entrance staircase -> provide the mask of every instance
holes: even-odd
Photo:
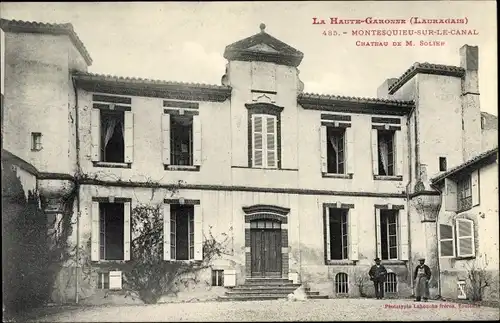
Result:
[[[247,278],[245,284],[231,288],[225,295],[218,298],[221,300],[238,301],[265,300],[286,299],[290,293],[292,293],[302,284],[294,284],[292,280],[277,278]],[[328,295],[320,295],[319,292],[312,291],[308,288],[304,288],[308,299],[328,299]]]

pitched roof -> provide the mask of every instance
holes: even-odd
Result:
[[[469,160],[464,163],[449,170],[431,179],[431,182],[434,184],[439,182],[450,176],[457,174],[470,168],[477,168],[481,163],[496,160],[498,157],[498,146],[492,149],[484,152]]]
[[[301,62],[303,58],[303,53],[288,45],[265,32],[265,24],[260,24],[261,32],[249,37],[226,46],[223,57],[229,60],[256,61],[262,61],[297,67]]]
[[[465,74],[465,69],[456,66],[435,64],[427,63],[420,63],[416,62],[399,77],[389,88],[389,94],[393,94],[408,81],[414,76],[419,73],[424,74],[444,75],[451,76],[461,77]]]
[[[414,107],[414,101],[407,101],[386,99],[374,98],[361,97],[347,96],[343,96],[327,94],[306,93],[302,93],[298,95],[300,99],[313,99],[326,101],[327,100],[334,101],[338,101],[358,103],[368,103],[386,105],[397,106]]]
[[[92,60],[82,41],[80,39],[74,30],[72,23],[57,24],[49,23],[33,22],[14,20],[0,19],[0,28],[6,32],[35,33],[40,33],[56,35],[67,35],[90,67]]]

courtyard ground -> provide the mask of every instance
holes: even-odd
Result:
[[[499,308],[484,307],[437,301],[433,301],[426,303],[416,303],[410,300],[343,299],[328,299],[326,300],[311,300],[291,302],[286,300],[262,301],[226,302],[176,303],[149,305],[108,306],[67,308],[58,314],[43,314],[42,310],[36,317],[31,316],[31,321],[44,322],[130,322],[201,321],[205,322],[212,321],[314,321],[391,320],[420,321],[443,320],[499,320]],[[414,306],[425,306],[420,308]]]

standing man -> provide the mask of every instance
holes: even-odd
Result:
[[[424,302],[427,302],[429,295],[429,283],[431,276],[431,271],[429,267],[425,265],[425,261],[424,257],[419,259],[420,264],[416,266],[414,273],[415,290],[415,294],[416,298],[415,301],[420,301],[422,297]]]
[[[387,271],[385,267],[381,265],[381,261],[377,256],[377,258],[373,260],[377,263],[370,268],[369,272],[370,280],[374,281],[375,293],[377,299],[383,299],[384,295],[384,283],[386,280],[387,275]]]

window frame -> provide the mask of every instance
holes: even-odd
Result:
[[[473,220],[462,218],[458,218],[455,220],[456,238],[456,257],[459,258],[475,257],[475,224]],[[471,239],[471,253],[467,254],[461,252],[460,245],[460,240],[463,239]],[[468,223],[471,231],[471,235],[465,236],[460,236],[460,227],[459,223],[461,222]]]
[[[456,180],[457,190],[457,211],[462,212],[471,209],[473,204],[472,197],[473,193],[472,192],[472,175],[468,174]]]
[[[390,136],[390,145],[388,145],[388,154],[387,152],[388,162],[387,168],[388,170],[388,174],[381,174],[381,169],[382,168],[378,167],[378,172],[377,176],[397,176],[396,171],[396,146],[395,139],[396,133],[395,135],[395,130],[383,130],[377,129],[377,163],[382,164],[381,160],[381,156],[380,145],[381,137]],[[391,171],[392,168],[392,173]]]
[[[392,209],[391,210],[385,209],[381,209],[379,217],[379,226],[381,230],[383,224],[382,217],[388,217],[392,214],[394,215],[395,223],[386,222],[386,230],[387,252],[387,259],[383,259],[382,232],[379,234],[381,240],[380,243],[380,259],[385,260],[392,261],[401,259],[400,251],[401,253],[401,230],[400,228],[401,222],[399,218],[400,216],[400,210]],[[390,254],[391,247],[395,247],[390,245],[390,236],[394,236],[390,234],[389,225],[394,224],[396,228],[396,242],[395,246],[396,250],[396,257],[391,259],[391,252]]]
[[[188,259],[177,259],[177,225],[179,216],[186,216],[184,215],[180,215],[172,211],[172,206],[177,204],[170,204],[170,224],[170,245],[171,251],[170,256],[170,260],[175,261],[190,261],[194,260],[194,244],[195,224],[194,215],[195,211],[193,206],[192,211],[189,211],[187,215],[188,216],[187,223],[188,230],[187,237]],[[191,206],[193,205],[184,205],[187,206]]]
[[[334,158],[329,155],[327,150],[327,174],[344,175],[348,174],[347,169],[347,156],[346,154],[347,138],[346,128],[341,127],[327,126],[326,129],[326,137],[327,145],[331,146],[330,138],[331,138],[333,134],[338,134],[342,135],[338,137],[334,136],[337,140],[337,145],[340,141],[342,145],[341,154],[342,152],[342,161],[339,161],[339,152],[333,152],[336,156],[335,155],[336,166],[335,164],[336,171],[329,171],[330,162],[330,158]],[[339,166],[342,165],[342,172],[339,172]]]
[[[351,260],[351,242],[350,221],[349,217],[350,209],[346,208],[339,208],[328,206],[330,207],[326,207],[327,223],[326,233],[327,235],[326,239],[327,239],[326,261],[346,261]],[[341,233],[339,237],[341,246],[340,247],[342,255],[342,259],[336,259],[332,258],[332,241],[331,219],[336,216],[331,210],[339,210],[340,214],[339,224],[341,229]]]
[[[186,167],[195,166],[194,163],[194,115],[190,114],[185,114],[181,115],[171,114],[170,117],[170,139],[170,166],[175,166]],[[188,160],[188,164],[180,165],[182,164],[176,163],[181,159],[176,156],[174,132],[175,130],[174,124],[176,124],[176,117],[190,117],[191,120],[189,136],[188,151],[189,156]]]
[[[41,151],[43,147],[42,146],[42,133],[40,132],[32,132],[31,135],[31,150],[34,151]]]
[[[443,224],[445,223],[439,223],[439,228],[438,226],[439,233],[438,250],[438,254],[440,258],[455,258],[456,256],[456,248],[455,233],[455,229],[453,225]],[[452,241],[452,255],[446,256],[442,255],[442,251],[441,242],[445,241],[444,242],[448,241]],[[441,228],[442,224],[444,226],[449,226],[451,229],[452,234],[452,238],[444,238],[444,240],[441,236]]]
[[[279,168],[278,163],[279,158],[278,157],[279,152],[278,149],[278,119],[276,115],[270,114],[258,113],[254,113],[251,117],[251,131],[252,153],[251,168],[275,169]],[[260,133],[262,137],[262,165],[256,165],[255,160],[256,160],[255,155],[256,151],[255,147],[256,145],[255,126],[255,122],[256,118],[261,118],[262,122],[261,132]],[[274,149],[269,151],[268,144],[268,136],[271,134],[274,138]],[[268,122],[269,118],[273,120],[273,125],[274,131],[270,134],[268,131]],[[269,153],[274,151],[274,166],[269,166]]]

